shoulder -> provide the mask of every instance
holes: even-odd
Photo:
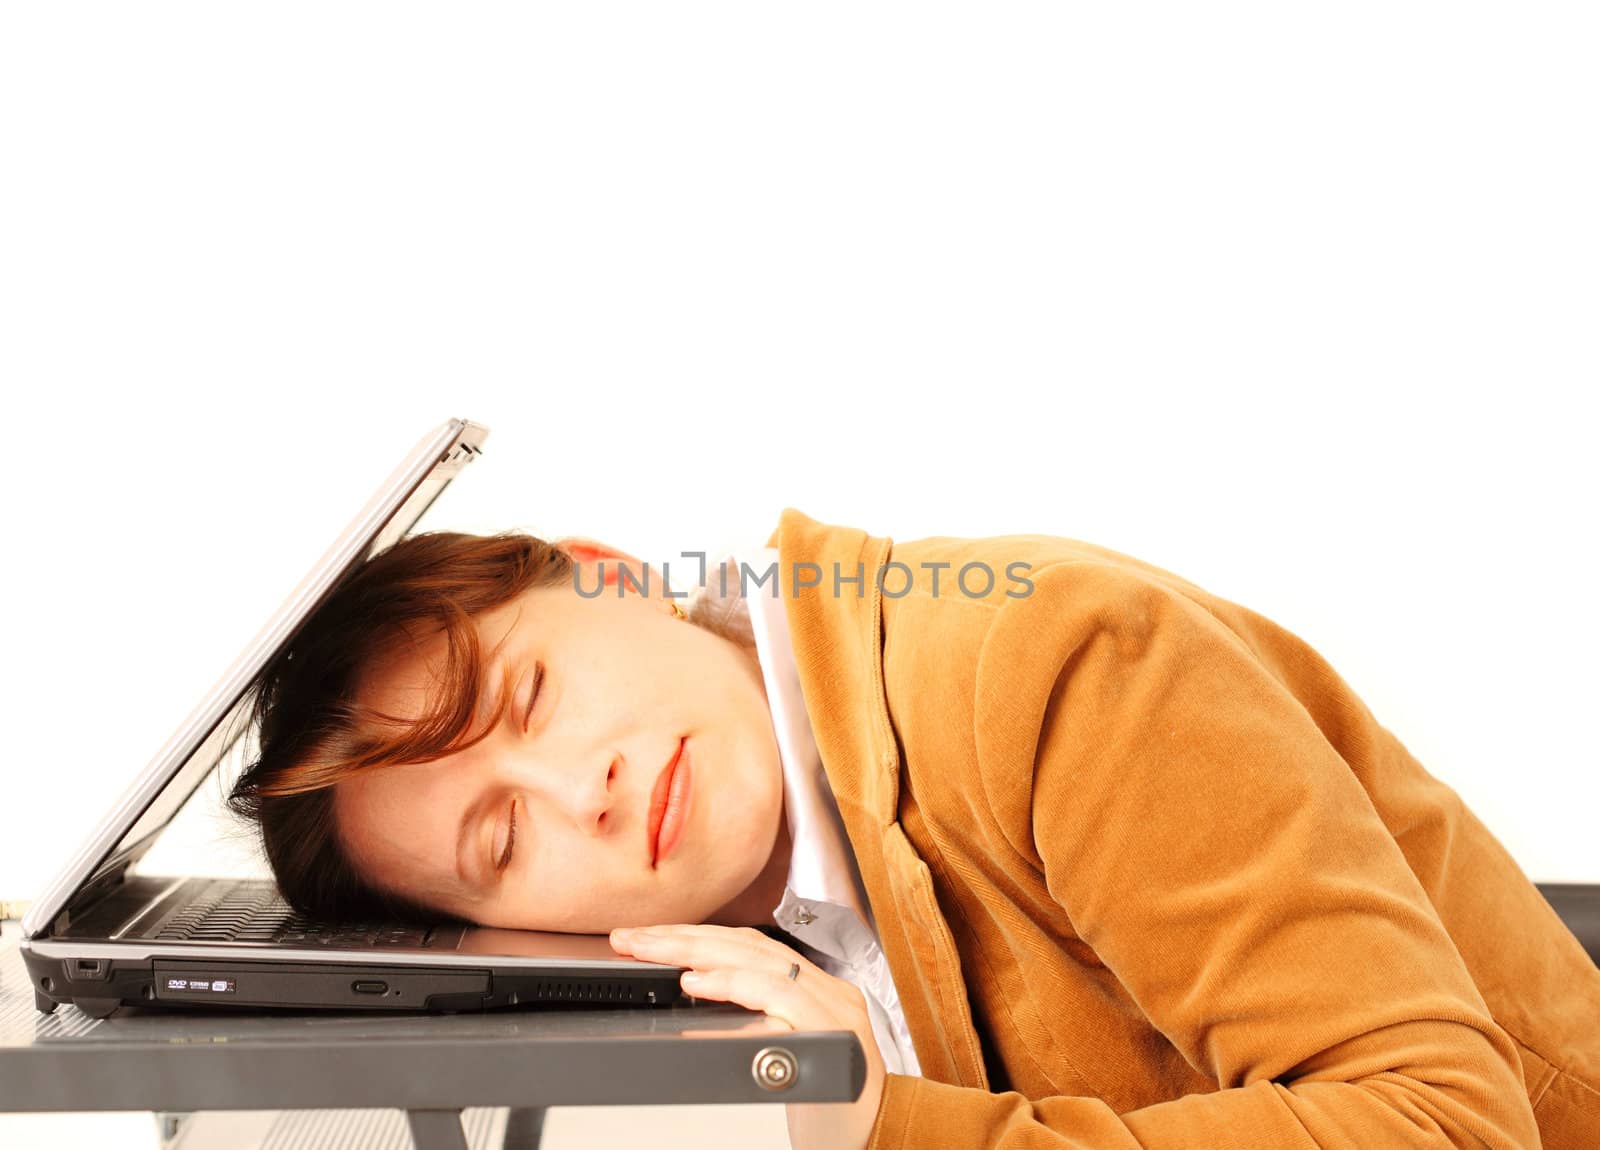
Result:
[[[885,690],[908,758],[911,775],[931,797],[948,790],[949,809],[976,815],[975,798],[1018,849],[1029,852],[1037,766],[1046,747],[1071,745],[1090,759],[1119,745],[1149,739],[1148,725],[1162,715],[1161,699],[1178,680],[1212,679],[1221,693],[1259,691],[1254,652],[1229,623],[1240,609],[1169,570],[1084,541],[1048,536],[1003,536],[965,540],[941,538],[895,547],[892,557],[909,565],[944,563],[939,596],[932,594],[933,567],[919,574],[911,592],[895,600],[893,577],[886,578],[883,613]],[[996,574],[996,590],[986,596],[964,594],[954,578],[963,564],[983,563]],[[936,758],[938,778],[930,778],[925,759]],[[966,581],[973,591],[979,582],[975,571]]]
[[[984,791],[996,813],[1026,814],[1025,790],[1042,735],[1072,678],[1079,706],[1114,698],[1124,677],[1159,645],[1165,663],[1177,664],[1197,645],[1238,643],[1211,608],[1223,602],[1177,574],[1122,553],[1075,539],[1045,535],[1010,535],[979,538],[935,537],[894,545],[889,560],[902,566],[885,572],[882,621],[884,689],[904,750],[938,755],[940,771],[954,786],[959,779]]]
[[[1012,606],[1011,617],[1036,614],[1046,602],[1053,608],[1062,600],[1090,600],[1110,596],[1116,603],[1127,597],[1166,591],[1198,601],[1212,599],[1204,589],[1174,572],[1124,552],[1079,539],[1049,534],[1011,534],[980,537],[932,536],[892,545],[884,580],[886,612],[893,603],[930,604],[937,600],[981,605],[998,610]]]
[[[1156,644],[1164,646],[1239,642],[1220,616],[1233,605],[1172,574],[1143,566],[1099,557],[1051,562],[1029,573],[1029,593],[997,605],[985,630],[977,656],[979,679],[1008,692],[1047,693],[1071,666],[1091,661],[1100,665],[1137,662]]]
[[[1049,535],[1004,535],[976,538],[937,536],[893,545],[883,577],[883,623],[886,641],[915,634],[936,642],[965,642],[973,658],[1014,681],[1032,671],[1053,678],[1062,658],[1096,633],[1109,633],[1131,643],[1163,626],[1176,632],[1209,622],[1224,630],[1215,613],[1232,605],[1174,572],[1121,552],[1081,540]]]

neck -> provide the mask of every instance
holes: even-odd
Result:
[[[771,852],[760,873],[746,889],[707,919],[707,923],[730,926],[773,926],[773,911],[779,904],[786,888],[792,853],[792,841],[787,818],[787,798],[780,805],[776,838]],[[720,603],[724,613],[712,619],[699,611],[691,617],[732,642],[746,658],[746,667],[764,699],[768,697],[754,639],[750,631],[748,608],[741,599]],[[740,610],[728,610],[729,602],[738,605]]]
[[[792,852],[792,842],[785,808],[780,808],[778,834],[772,851],[760,874],[740,895],[713,914],[707,921],[713,924],[732,926],[773,926],[773,912],[780,902],[786,887]]]

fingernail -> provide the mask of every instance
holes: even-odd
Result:
[[[691,971],[687,971],[682,976],[681,981],[683,986],[687,989],[692,989],[703,986],[705,982],[705,977],[702,973]]]

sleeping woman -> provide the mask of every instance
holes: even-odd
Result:
[[[964,1146],[1136,1150],[1483,1147],[1492,1150],[1600,1148],[1600,970],[1485,825],[1419,763],[1310,645],[1268,619],[1151,564],[1090,543],[1043,534],[894,541],[785,509],[769,541],[711,563],[686,595],[628,552],[590,540],[424,532],[377,554],[336,590],[256,683],[260,748],[230,797],[256,823],[284,897],[326,920],[391,916],[609,935],[617,952],[683,967],[686,994],[741,1004],[800,1029],[853,1029],[868,1057],[867,1085],[856,1102],[789,1107],[791,1142],[802,1150]]]

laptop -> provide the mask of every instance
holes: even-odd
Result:
[[[481,454],[488,428],[452,418],[422,438],[114,806],[26,914],[20,947],[40,1012],[69,1002],[100,1019],[126,1005],[154,1009],[273,1008],[455,1012],[549,1004],[665,1007],[679,1000],[681,967],[648,962],[614,953],[606,936],[440,925],[308,921],[292,911],[269,879],[196,875],[168,876],[139,873],[137,863],[247,731],[243,729],[247,691],[261,670],[343,578],[371,556],[408,534],[449,483]]]

